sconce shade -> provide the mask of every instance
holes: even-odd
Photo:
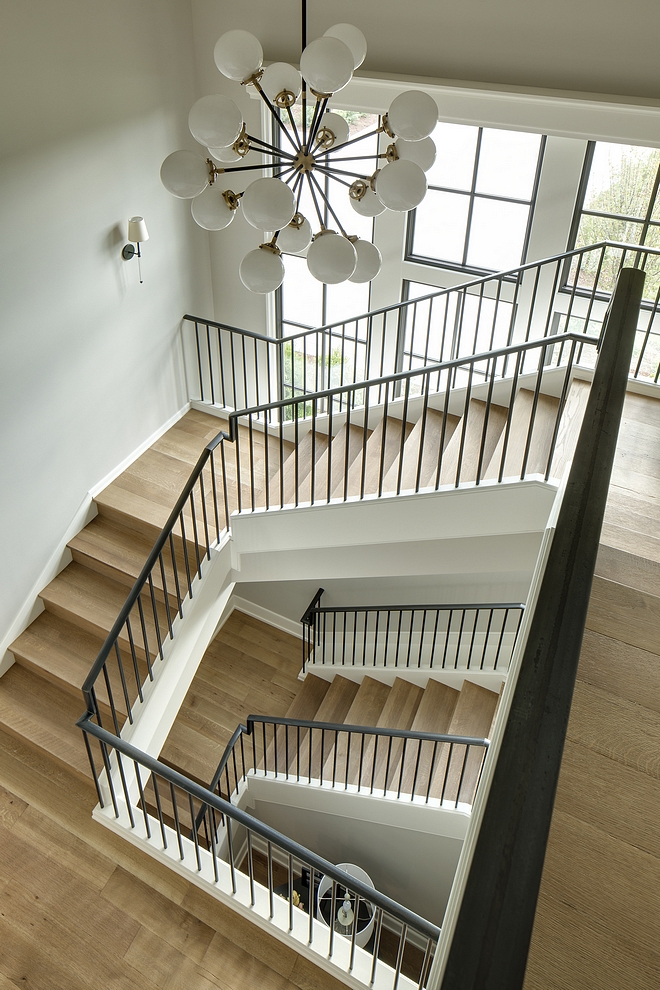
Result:
[[[135,243],[140,243],[148,240],[149,236],[145,222],[143,218],[138,216],[136,216],[129,219],[128,224],[128,241]]]

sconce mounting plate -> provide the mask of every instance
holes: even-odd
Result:
[[[136,252],[135,246],[131,243],[127,243],[122,250],[122,257],[126,260],[131,260],[134,256]]]

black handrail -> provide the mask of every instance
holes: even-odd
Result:
[[[230,432],[221,431],[206,445],[187,481],[150,553],[101,649],[82,686],[82,691],[88,714],[93,715],[97,709],[93,693],[94,687],[132,609],[146,585],[151,575],[198,480],[213,451],[225,440],[233,442],[235,438],[236,424],[230,423]],[[206,549],[210,560],[210,545]]]
[[[230,413],[228,418],[230,423],[249,416],[257,415],[261,413],[296,405],[303,407],[317,400],[329,399],[346,392],[357,392],[388,384],[403,382],[415,377],[428,377],[464,366],[492,362],[499,358],[527,352],[534,349],[559,347],[563,344],[571,342],[596,345],[600,339],[583,333],[567,332],[547,337],[513,344],[500,348],[399,372],[393,374],[337,386],[332,388],[254,406]]]
[[[412,911],[356,878],[346,873],[333,864],[267,825],[215,794],[94,723],[88,716],[84,715],[76,724],[84,732],[96,738],[103,744],[154,774],[166,780],[172,785],[257,835],[266,842],[276,846],[295,858],[311,866],[315,871],[328,876],[337,883],[358,894],[360,898],[377,906],[404,924],[428,938],[438,941],[440,929]],[[107,774],[108,785],[111,786],[111,775]]]
[[[398,310],[456,291],[470,288],[496,280],[505,279],[532,269],[559,261],[563,261],[593,251],[610,247],[645,255],[660,255],[660,250],[637,244],[604,240],[596,243],[546,257],[537,261],[529,262],[511,269],[475,278],[451,287],[438,289],[425,295],[401,301],[363,313],[348,320],[340,320],[305,330],[301,333],[277,338],[234,327],[230,325],[186,314],[182,319],[215,327],[277,344],[290,342],[307,333],[326,332],[340,326]]]
[[[580,434],[521,663],[520,671],[478,834],[442,980],[441,990],[518,990],[523,984],[537,901],[599,543],[645,277],[640,269],[622,269],[614,294]]]

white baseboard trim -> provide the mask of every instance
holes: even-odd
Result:
[[[14,664],[14,657],[7,647],[17,638],[45,608],[39,596],[41,592],[70,562],[72,557],[67,545],[98,513],[93,499],[126,469],[190,410],[192,404],[188,401],[160,427],[86,494],[60,541],[29,592],[14,621],[0,642],[0,677]]]
[[[136,448],[106,476],[90,489],[90,494],[93,499],[110,484],[149,448],[156,442],[192,408],[189,400],[161,426]]]
[[[234,593],[229,601],[226,615],[222,623],[226,622],[232,612],[238,610],[245,613],[297,638],[302,640],[302,627],[300,623],[278,614],[262,606],[245,599]]]
[[[98,514],[91,493],[87,493],[54,551],[33,586],[8,631],[0,642],[0,677],[14,664],[14,657],[7,647],[17,638],[44,609],[43,601],[39,597],[41,591],[64,569],[73,558],[67,546],[68,542],[75,536]]]

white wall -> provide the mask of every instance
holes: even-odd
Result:
[[[160,161],[176,147],[195,145],[186,129],[187,110],[196,97],[190,4],[179,0],[59,0],[8,0],[3,5],[0,38],[0,277],[2,284],[0,307],[0,461],[3,481],[0,491],[0,540],[1,554],[0,640],[80,505],[85,494],[184,404],[178,341],[179,318],[190,309],[210,310],[207,236],[189,220],[189,205],[170,196],[159,183]],[[145,216],[151,237],[143,251],[143,286],[138,283],[137,263],[121,261],[127,218],[135,213]]]
[[[308,39],[321,35],[331,24],[349,21],[362,28],[370,47],[363,69],[368,72],[386,72],[505,85],[660,98],[660,82],[657,71],[657,36],[659,21],[657,0],[579,0],[556,0],[551,4],[543,0],[465,0],[461,3],[440,4],[435,0],[335,0],[330,4],[308,2]],[[293,0],[246,0],[239,4],[224,0],[192,0],[196,19],[211,27],[209,44],[224,30],[246,28],[261,38],[268,60],[298,61],[300,51],[300,3]]]

